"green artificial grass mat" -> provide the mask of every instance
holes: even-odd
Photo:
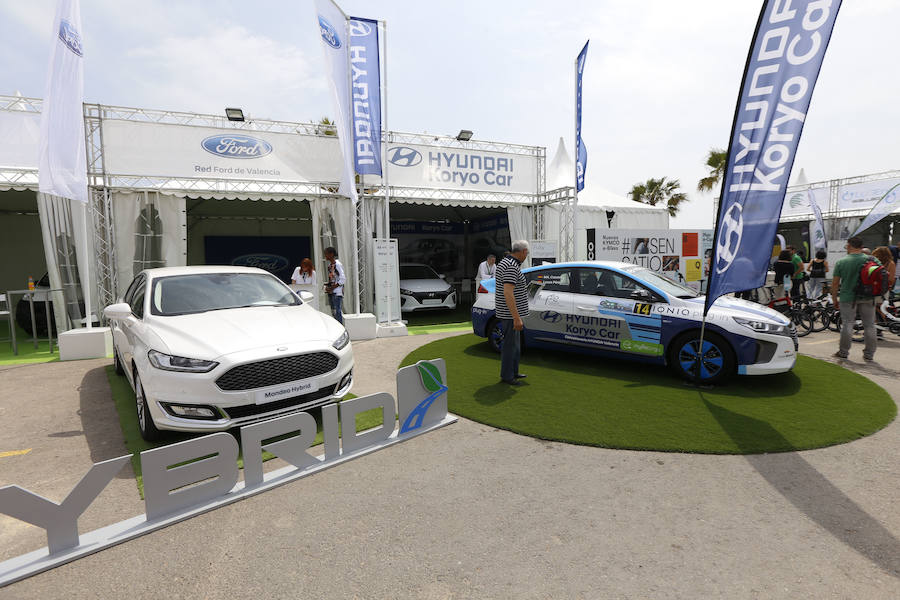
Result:
[[[141,437],[135,407],[135,395],[126,377],[117,375],[114,366],[107,366],[106,371],[126,447],[131,456],[132,467],[136,476],[138,491],[143,499],[142,472],[139,455],[143,451],[206,435],[208,433],[188,433],[169,431],[162,431],[162,439],[150,443]],[[363,431],[383,424],[381,408],[358,413],[356,420],[356,432]],[[318,432],[313,447],[322,443],[321,412],[318,408],[308,411],[316,417]],[[263,450],[262,456],[264,462],[276,457],[272,454]],[[239,454],[237,463],[239,468],[243,468],[242,454]],[[356,397],[352,394],[348,394],[341,401]],[[270,441],[288,437],[293,434],[288,434]],[[235,433],[235,437],[240,444],[240,436]]]
[[[424,325],[409,327],[408,325],[407,330],[410,335],[417,335],[434,333],[471,331],[472,329],[472,322],[461,322],[459,323],[453,323],[429,325]]]
[[[41,363],[59,361],[59,352],[57,342],[54,337],[53,353],[49,352],[49,346],[46,337],[38,339],[38,348],[36,349],[28,334],[16,324],[16,336],[18,355],[13,354],[11,340],[6,339],[9,335],[8,325],[4,322],[0,322],[0,335],[5,341],[0,342],[0,365],[8,365]]]
[[[898,407],[884,389],[862,376],[828,362],[800,356],[793,371],[777,375],[736,377],[720,386],[706,390],[691,386],[664,368],[629,361],[591,357],[560,351],[525,349],[519,369],[528,376],[517,388],[499,382],[500,359],[483,338],[471,334],[441,339],[418,348],[403,360],[401,367],[426,359],[445,358],[447,366],[449,411],[480,423],[542,439],[610,448],[720,454],[751,454],[803,450],[848,442],[879,431],[894,419]]]
[[[424,310],[402,313],[402,319],[407,321],[407,328],[426,325],[440,325],[466,322],[471,323],[471,304],[458,305],[454,310]]]

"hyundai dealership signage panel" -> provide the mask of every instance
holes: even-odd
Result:
[[[475,150],[459,147],[447,147],[393,144],[388,147],[387,155],[390,185],[395,186],[532,194],[536,193],[537,159],[533,156]]]
[[[104,164],[108,175],[285,182],[336,182],[340,179],[341,155],[336,137],[264,132],[114,120],[104,120]],[[474,150],[458,147],[392,144],[386,153],[391,186],[530,194],[536,193],[538,164],[536,156]],[[381,178],[371,175],[365,181],[375,183]]]

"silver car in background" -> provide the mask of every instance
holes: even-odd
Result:
[[[455,289],[444,280],[443,276],[438,274],[428,265],[416,263],[400,263],[400,280],[401,312],[410,312],[422,310],[444,309],[451,310],[456,308],[457,298]]]

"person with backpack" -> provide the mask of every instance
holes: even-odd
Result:
[[[814,259],[808,263],[807,270],[809,274],[809,284],[808,297],[814,300],[818,299],[822,294],[822,289],[826,274],[829,269],[827,259],[827,252],[821,249],[817,251]]]
[[[833,356],[840,359],[848,358],[852,340],[852,333],[858,312],[864,328],[864,342],[863,356],[866,361],[873,361],[877,343],[875,321],[875,297],[881,293],[882,282],[886,273],[877,259],[862,252],[863,242],[860,237],[854,236],[847,240],[847,256],[838,260],[834,267],[831,290],[834,306],[839,309],[842,323],[838,350]]]

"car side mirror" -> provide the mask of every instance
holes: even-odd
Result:
[[[643,289],[635,289],[629,296],[630,299],[642,301],[647,302],[651,302],[654,300],[653,295],[650,291]]]
[[[314,296],[311,292],[303,290],[305,291],[299,291],[299,296],[302,301],[306,303],[310,303],[314,300]]]
[[[118,303],[107,306],[104,310],[104,314],[107,319],[114,320],[122,320],[132,316],[132,311],[130,305],[124,302],[122,303]]]
[[[438,275],[440,279],[444,280],[446,279],[446,275],[442,274],[440,274]]]

